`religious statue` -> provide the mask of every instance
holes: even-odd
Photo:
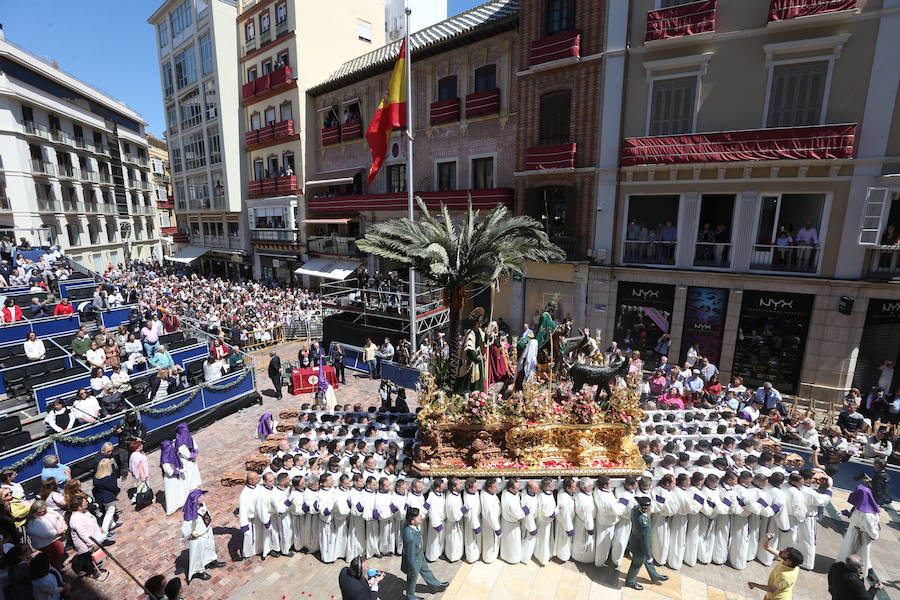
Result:
[[[481,328],[481,319],[477,316],[473,321],[471,326],[466,332],[463,340],[462,351],[459,357],[459,364],[457,370],[454,390],[458,393],[465,395],[473,391],[485,391],[485,367],[486,341],[484,333]]]

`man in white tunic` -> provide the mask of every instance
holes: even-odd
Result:
[[[727,472],[723,478],[719,490],[721,504],[719,508],[719,513],[716,517],[714,525],[714,547],[711,559],[714,564],[721,565],[727,561],[733,515],[740,509],[734,488],[738,480],[733,472]]]
[[[481,542],[482,538],[481,519],[481,500],[476,479],[468,478],[465,483],[465,490],[463,494],[463,505],[461,509],[463,516],[463,539],[465,550],[465,560],[470,563],[477,561],[481,556]]]
[[[625,552],[630,537],[631,525],[631,512],[633,507],[636,506],[635,495],[635,490],[637,486],[637,477],[629,475],[624,480],[623,485],[615,488],[614,494],[619,502],[625,509],[622,515],[616,523],[610,553],[610,559],[614,567],[618,569]]]
[[[816,531],[819,509],[830,503],[832,496],[832,491],[830,487],[813,487],[813,473],[805,469],[797,473],[803,478],[804,484],[802,488],[806,502],[807,512],[797,531],[797,537],[794,547],[803,554],[804,560],[801,568],[805,570],[812,570],[815,564],[816,548]]]
[[[356,508],[362,515],[365,521],[365,554],[366,558],[370,558],[379,554],[379,546],[380,516],[375,505],[375,498],[377,490],[377,480],[372,476],[366,477],[366,484],[358,504]]]
[[[318,493],[320,488],[319,479],[313,475],[308,478],[307,488],[304,492],[304,502],[302,507],[308,516],[307,538],[305,542],[308,553],[312,554],[319,551],[320,531],[322,525],[319,519],[318,502]]]
[[[273,515],[272,526],[276,531],[281,544],[281,551],[283,555],[289,557],[294,556],[291,548],[293,544],[293,522],[290,510],[292,503],[289,498],[291,491],[289,484],[289,475],[285,472],[281,472],[276,479],[276,487],[271,491]]]
[[[185,476],[185,484],[188,490],[198,489],[202,481],[197,463],[199,451],[190,433],[186,423],[181,423],[176,427],[175,446],[177,451],[183,463]]]
[[[746,569],[748,549],[750,542],[750,519],[754,512],[755,496],[751,483],[753,475],[748,471],[743,471],[738,476],[738,484],[734,489],[738,507],[732,518],[728,555],[728,560],[731,566],[738,570]],[[755,554],[756,546],[752,546]]]
[[[551,478],[545,476],[540,483],[540,492],[538,496],[538,511],[536,517],[536,523],[538,531],[535,542],[534,557],[542,566],[547,564],[554,555],[554,540],[553,533],[557,510],[556,501],[554,494],[555,481]]]
[[[687,541],[688,520],[690,515],[695,514],[700,511],[700,504],[691,498],[690,478],[687,473],[681,473],[676,476],[675,487],[671,490],[670,499],[673,509],[673,513],[669,521],[669,544],[666,564],[673,569],[680,569],[683,563],[684,554]]]
[[[578,492],[575,496],[575,512],[574,525],[576,533],[572,541],[572,559],[577,562],[593,563],[595,556],[595,506],[593,496],[593,482],[587,478],[581,478],[578,483]]]
[[[290,510],[293,521],[293,547],[299,551],[307,551],[305,544],[308,537],[308,522],[309,518],[308,513],[303,511],[305,490],[307,486],[305,477],[301,476],[296,476],[291,479],[292,484],[292,488],[289,500],[291,503]]]
[[[504,490],[501,495],[501,515],[500,528],[502,532],[500,539],[500,556],[502,560],[512,564],[521,562],[522,552],[522,539],[521,522],[526,516],[519,496],[520,484],[518,479],[513,477],[508,479]]]
[[[166,515],[172,514],[183,506],[189,492],[186,481],[183,463],[171,441],[163,440],[160,447],[160,466],[162,470],[165,501]]]
[[[701,493],[705,499],[705,503],[700,512],[702,516],[698,529],[699,542],[697,556],[697,562],[704,564],[712,562],[713,549],[715,544],[715,529],[716,519],[726,507],[721,502],[719,487],[719,477],[711,473],[706,476]]]
[[[604,566],[610,558],[610,553],[615,532],[616,524],[625,511],[625,505],[616,498],[610,486],[610,480],[608,476],[602,475],[596,479],[593,495],[595,507],[595,553],[594,564],[599,567]]]
[[[187,541],[189,545],[189,565],[186,577],[188,582],[195,576],[206,581],[212,578],[205,569],[225,567],[225,563],[218,561],[216,549],[211,524],[211,517],[207,508],[199,497],[207,491],[194,490],[188,496],[183,509],[182,541]]]
[[[319,478],[319,490],[315,508],[318,514],[319,523],[319,549],[322,562],[329,563],[336,561],[337,543],[334,516],[336,498],[333,487],[333,476],[329,473],[323,473]]]
[[[538,530],[537,520],[539,509],[539,501],[540,491],[537,482],[533,481],[526,482],[525,493],[520,495],[522,509],[526,516],[521,522],[522,550],[521,557],[521,561],[526,564],[531,562],[537,542]]]
[[[857,555],[862,565],[862,576],[867,576],[871,567],[871,545],[880,536],[880,526],[879,517],[880,509],[873,495],[869,486],[870,479],[866,478],[866,483],[859,485],[855,491],[850,494],[848,501],[853,507],[852,511],[841,511],[845,515],[849,512],[850,522],[835,561],[845,561],[849,555]]]
[[[455,562],[461,559],[464,552],[463,517],[463,500],[460,488],[460,480],[452,476],[448,481],[448,491],[445,495],[445,519],[444,542],[444,552],[448,561]]]
[[[786,490],[783,486],[785,477],[781,472],[774,472],[768,479],[768,485],[765,489],[766,501],[772,510],[772,514],[764,528],[761,522],[761,539],[765,539],[768,532],[775,536],[769,542],[770,546],[777,550],[789,547],[793,542],[794,536],[791,528],[789,499]],[[759,548],[756,555],[757,560],[766,566],[771,566],[775,558],[763,548]]]
[[[566,562],[572,558],[572,541],[575,535],[575,495],[577,487],[573,478],[565,477],[562,483],[563,488],[557,499],[557,516],[555,526],[554,553],[561,561]]]
[[[280,539],[277,528],[273,527],[273,523],[275,514],[273,502],[274,482],[274,474],[270,472],[264,474],[262,487],[258,489],[256,508],[256,515],[264,525],[264,539],[261,557],[263,560],[270,555],[279,556],[281,548]]]
[[[663,475],[653,493],[651,520],[651,549],[654,561],[658,565],[664,565],[668,557],[670,536],[670,521],[672,516],[677,513],[677,506],[676,497],[671,493],[675,486],[675,476],[670,473]]]
[[[344,558],[351,561],[355,556],[347,557],[347,550],[349,530],[348,518],[351,512],[350,498],[349,479],[348,475],[342,474],[339,478],[338,486],[334,489],[334,499],[333,526],[335,537],[335,548],[334,553],[336,558]]]
[[[685,541],[682,559],[683,564],[693,567],[696,563],[701,542],[700,532],[701,524],[708,525],[708,518],[700,512],[706,507],[706,497],[703,490],[705,477],[702,472],[697,471],[691,475],[690,486],[687,491],[689,507],[685,535]]]
[[[379,532],[378,543],[379,555],[384,556],[390,556],[394,551],[395,546],[394,513],[391,509],[393,502],[393,492],[390,480],[386,477],[382,477],[379,481],[379,488],[375,496],[375,508],[379,517]]]
[[[239,523],[243,537],[242,550],[239,561],[261,552],[261,548],[257,549],[257,543],[262,541],[261,537],[264,533],[264,526],[256,517],[256,499],[259,476],[256,472],[248,472],[244,487],[241,492],[239,502]]]
[[[348,534],[346,556],[351,557],[350,560],[365,553],[366,545],[365,529],[366,525],[362,510],[362,503],[365,486],[363,477],[360,473],[356,473],[351,476],[351,485],[349,496],[351,510],[348,520]]]
[[[408,492],[406,479],[398,478],[394,485],[394,490],[392,498],[392,504],[390,508],[394,519],[393,526],[395,534],[395,551],[397,555],[402,555],[403,548],[402,535],[402,529],[405,524]]]
[[[498,484],[496,478],[489,478],[485,481],[481,495],[481,525],[483,529],[481,537],[482,561],[489,564],[496,560],[500,549],[500,537],[503,533],[500,520],[501,514],[500,500],[497,494]]]
[[[755,475],[752,479],[750,485],[743,494],[743,498],[750,512],[748,520],[747,540],[745,550],[745,562],[752,561],[755,557],[766,532],[764,528],[768,526],[768,521],[775,513],[770,505],[765,487],[767,483],[767,477],[760,475]]]
[[[425,557],[428,562],[432,562],[440,558],[444,550],[445,526],[446,515],[445,508],[445,481],[441,478],[435,478],[432,487],[424,505],[427,511],[426,524],[424,535]]]

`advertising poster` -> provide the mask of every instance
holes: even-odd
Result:
[[[712,364],[719,366],[728,300],[729,290],[722,288],[696,287],[690,286],[687,291],[687,295],[679,365],[685,361],[688,350],[692,344],[698,347],[701,356],[707,357]]]

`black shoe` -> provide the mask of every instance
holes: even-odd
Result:
[[[282,556],[289,558],[294,556],[294,553],[290,551],[286,553],[285,554],[283,551]]]
[[[205,581],[209,580],[213,577],[206,572],[202,572],[195,575],[194,578],[198,578]]]
[[[636,582],[634,583],[626,583],[626,586],[639,591],[644,589],[644,586]]]
[[[104,540],[102,543],[103,546],[110,546],[115,544],[116,543],[115,540],[111,540],[107,539],[108,540]]]
[[[225,566],[227,565],[223,562],[219,561],[214,561],[204,566],[209,569],[216,568],[220,568]]]
[[[443,590],[447,588],[450,584],[450,582],[442,582],[437,586],[439,590]]]
[[[240,556],[235,559],[235,562],[242,562],[244,559],[244,557]]]
[[[670,577],[666,575],[659,575],[655,581],[653,582],[655,583],[659,583],[667,581]]]

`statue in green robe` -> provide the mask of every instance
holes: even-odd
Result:
[[[461,394],[466,395],[473,391],[484,391],[485,387],[484,383],[486,375],[485,368],[485,336],[479,320],[475,320],[470,328],[465,334],[454,386],[454,391]]]

